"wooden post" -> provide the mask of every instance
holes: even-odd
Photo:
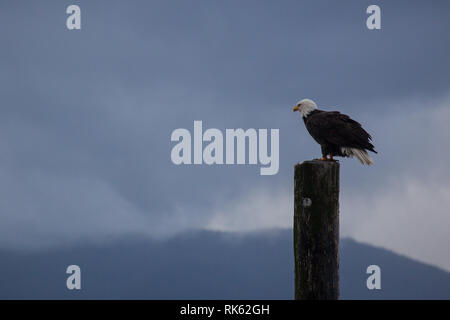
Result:
[[[313,160],[300,163],[295,165],[294,180],[294,245],[295,267],[295,299],[320,300],[331,300],[339,298],[339,162]]]

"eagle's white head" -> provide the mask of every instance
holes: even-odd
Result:
[[[309,99],[304,99],[302,100],[301,100],[294,106],[293,111],[300,111],[300,112],[302,115],[302,117],[307,117],[309,114],[311,112],[316,109],[317,109],[317,105],[316,104],[313,100]]]

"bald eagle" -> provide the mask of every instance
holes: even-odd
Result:
[[[294,106],[293,111],[299,111],[301,114],[306,127],[311,136],[321,145],[322,156],[319,160],[323,160],[334,161],[333,156],[350,157],[355,157],[363,164],[369,165],[374,164],[366,150],[376,153],[371,142],[372,138],[362,127],[361,124],[346,115],[336,111],[329,112],[317,109],[316,103],[309,99],[302,99]],[[329,154],[330,158],[327,157]]]

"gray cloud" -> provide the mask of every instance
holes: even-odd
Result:
[[[442,147],[450,138],[450,128],[446,125],[450,115],[450,97],[439,101],[431,101],[429,105],[408,100],[391,102],[389,109],[398,111],[372,117],[367,123],[372,127],[380,129],[377,138],[380,154],[375,157],[375,167],[363,167],[355,160],[343,160],[341,164],[341,187],[340,212],[341,234],[388,248],[426,262],[436,264],[450,271],[449,249],[447,245],[450,241],[449,227],[450,223],[450,192],[448,159],[450,150]],[[237,230],[244,231],[274,227],[292,228],[293,208],[293,197],[292,186],[279,185],[278,187],[265,187],[249,191],[239,200],[227,205],[220,203],[213,211],[209,228],[216,230]],[[410,108],[409,112],[402,111]]]
[[[58,1],[16,2],[0,5],[0,37],[2,44],[0,55],[0,161],[2,199],[0,220],[2,245],[17,247],[52,245],[85,239],[96,240],[129,233],[163,236],[189,228],[246,228],[252,220],[256,228],[286,226],[291,224],[289,195],[292,185],[292,167],[295,162],[318,156],[319,148],[306,133],[300,118],[292,114],[290,106],[300,98],[311,97],[326,109],[338,109],[361,121],[373,135],[380,155],[375,158],[377,166],[368,170],[351,161],[344,161],[342,183],[351,211],[359,210],[368,195],[382,190],[388,176],[408,181],[421,181],[424,161],[443,184],[449,173],[440,154],[446,138],[445,124],[430,116],[443,110],[438,104],[448,95],[450,44],[441,37],[450,28],[449,2],[381,2],[383,30],[372,33],[365,28],[365,7],[373,3],[357,1],[338,3],[334,1],[265,3],[255,1],[199,2],[198,7],[183,2],[149,1],[79,1],[83,17],[83,30],[74,32],[65,30],[65,3]],[[205,128],[280,128],[280,173],[272,177],[259,177],[257,166],[229,167],[176,167],[170,161],[170,133],[177,128],[192,128],[193,120],[203,120]],[[269,199],[271,194],[283,214],[258,219],[257,212],[264,212],[259,199]],[[420,145],[420,154],[411,150]]]

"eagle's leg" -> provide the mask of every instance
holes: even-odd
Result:
[[[316,160],[323,161],[328,161],[329,159],[327,157],[327,152],[326,148],[322,145],[321,146],[322,158]]]

